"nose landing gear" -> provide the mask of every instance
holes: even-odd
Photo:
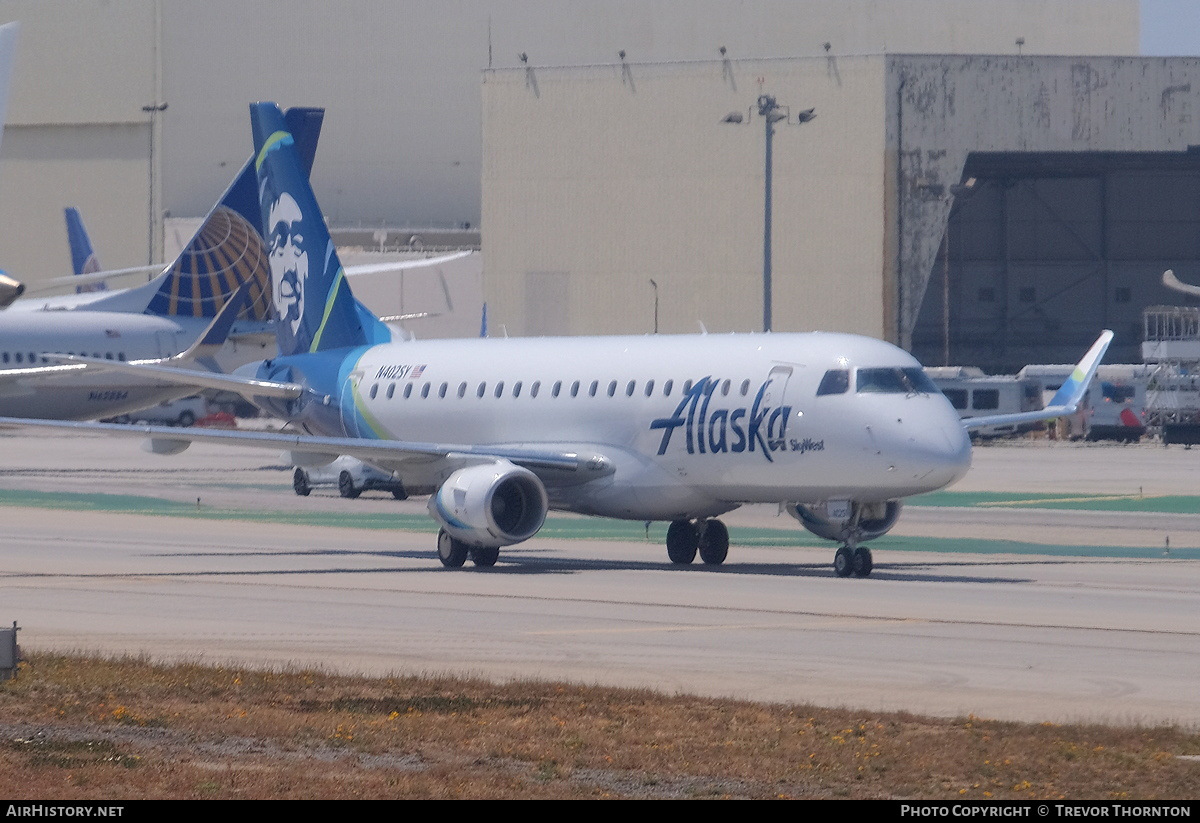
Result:
[[[848,577],[852,575],[862,578],[869,576],[873,568],[873,560],[870,550],[857,544],[863,538],[862,520],[864,506],[854,502],[850,520],[847,524],[844,533],[845,544],[836,551],[834,561],[834,570],[838,577]]]
[[[852,575],[862,578],[868,577],[873,569],[873,560],[870,550],[864,547],[853,547],[847,544],[836,551],[834,561],[834,570],[838,577],[848,577]]]

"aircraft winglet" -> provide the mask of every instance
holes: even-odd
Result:
[[[983,416],[963,419],[963,426],[969,430],[990,426],[1011,424],[1049,419],[1073,414],[1085,395],[1096,371],[1113,338],[1114,333],[1110,330],[1104,330],[1051,400],[1049,405],[1039,411]]]

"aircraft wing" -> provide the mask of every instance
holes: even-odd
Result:
[[[154,444],[153,451],[168,453],[180,451],[190,442],[204,442],[238,446],[288,450],[305,455],[326,457],[331,460],[340,455],[350,455],[383,469],[396,470],[415,463],[445,461],[448,470],[475,463],[506,460],[539,473],[583,475],[587,481],[614,472],[611,461],[602,454],[585,449],[572,450],[516,445],[483,446],[335,437],[320,437],[284,432],[238,431],[142,425],[131,425],[41,420],[0,417],[0,428],[95,433],[130,438],[147,439]]]
[[[344,267],[346,276],[352,276],[387,273],[431,267],[443,264],[469,256],[477,252],[465,250],[434,257],[373,264],[359,264]]]
[[[1191,296],[1200,296],[1200,287],[1180,281],[1176,276],[1172,270],[1165,270],[1162,276],[1162,282],[1166,287]]]
[[[1048,406],[1038,411],[1003,414],[966,418],[961,421],[967,430],[999,425],[1006,425],[1050,419],[1073,414],[1085,395],[1092,379],[1113,337],[1112,330],[1104,330],[1099,337],[1077,365],[1071,375],[1054,396]]]
[[[123,362],[76,355],[45,355],[61,362],[100,371],[118,372],[137,378],[158,380],[164,383],[193,388],[198,391],[204,389],[228,391],[244,395],[288,399],[295,399],[307,390],[301,384],[271,382],[216,372],[204,372],[160,364],[166,361],[137,361]]]
[[[26,293],[30,295],[43,293],[64,287],[74,287],[88,285],[104,281],[108,279],[138,274],[160,274],[166,267],[164,263],[120,269],[105,270],[89,273],[44,279],[30,285]]]
[[[66,287],[76,287],[132,275],[158,274],[165,270],[167,264],[155,264],[119,269],[103,270],[90,273],[43,279],[27,286],[24,293],[28,295],[39,294]],[[467,250],[430,258],[373,264],[362,264],[345,267],[346,276],[354,276],[372,274],[382,274],[428,267],[439,265],[468,256],[474,252]]]

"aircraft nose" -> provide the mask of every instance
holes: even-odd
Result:
[[[957,414],[951,409],[951,414],[937,428],[940,439],[930,451],[929,460],[932,465],[930,480],[938,483],[938,489],[947,486],[964,477],[971,465],[971,444],[969,436]]]
[[[971,449],[970,438],[950,404],[940,397],[929,400],[942,400],[945,408],[930,409],[919,424],[902,427],[903,442],[898,450],[902,457],[896,461],[895,469],[901,470],[902,477],[920,491],[931,491],[943,488],[962,478],[971,466]]]

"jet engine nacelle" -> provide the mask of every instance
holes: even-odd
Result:
[[[861,509],[855,537],[856,542],[868,541],[886,534],[896,523],[900,514],[901,502],[897,500],[870,503],[844,502],[840,505],[833,503],[810,505],[792,503],[787,505],[788,512],[800,522],[806,529],[822,538],[844,543],[850,535],[850,527],[854,506]]]
[[[25,292],[25,285],[0,270],[0,309],[5,308],[12,303]]]
[[[530,471],[505,460],[471,466],[455,471],[430,498],[428,507],[431,515],[451,536],[471,546],[499,547],[520,542],[532,537],[542,527],[548,508],[548,499],[543,483]]]

